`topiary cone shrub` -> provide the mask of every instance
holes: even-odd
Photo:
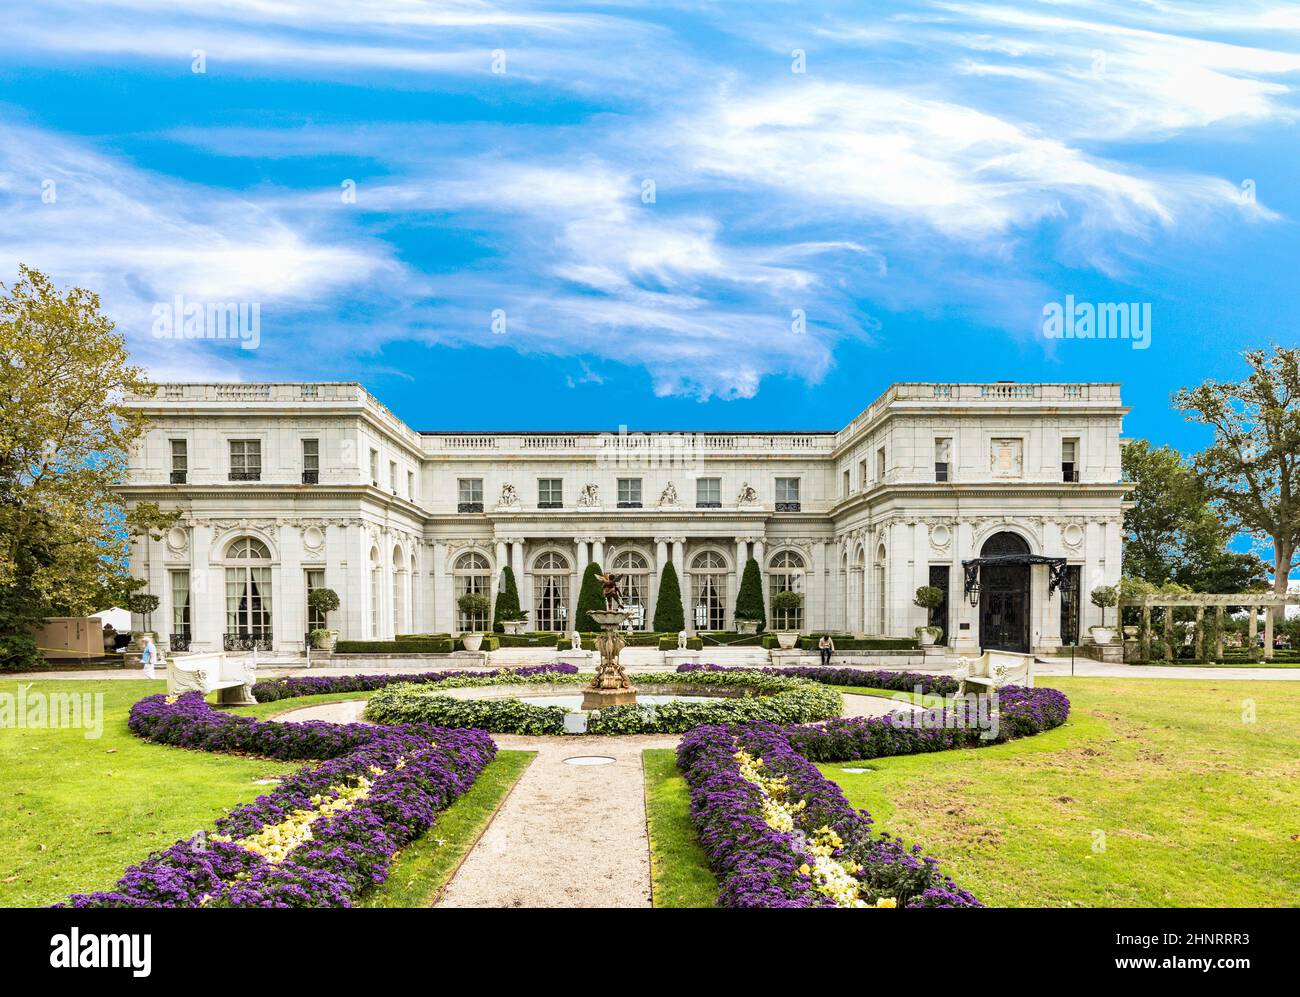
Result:
[[[664,564],[661,574],[653,622],[655,632],[676,634],[685,629],[685,622],[680,587],[674,564],[670,560]]]
[[[517,585],[513,571],[509,564],[502,567],[500,586],[497,595],[494,618],[494,632],[504,632],[504,622],[520,621],[526,618],[526,614],[521,610]]]
[[[602,592],[602,585],[596,577],[602,573],[600,565],[595,562],[590,562],[583,573],[576,610],[571,628],[586,633],[595,632],[603,629],[590,616],[591,610],[599,611],[605,609],[605,602]]]
[[[757,621],[759,631],[763,630],[766,624],[766,620],[762,589],[762,583],[759,565],[753,557],[746,562],[735,606],[735,619]]]

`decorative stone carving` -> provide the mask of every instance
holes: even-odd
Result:
[[[313,525],[306,528],[302,531],[302,540],[304,548],[313,553],[318,553],[323,549],[325,542],[325,536],[323,531],[318,527]]]
[[[516,489],[513,484],[507,483],[502,486],[502,488],[498,503],[498,509],[518,509],[520,506],[520,500]]]
[[[741,506],[748,506],[758,504],[759,500],[757,491],[747,482],[743,483],[737,498],[737,504]]]
[[[593,483],[588,483],[583,486],[579,494],[577,501],[578,508],[598,508],[600,504],[599,501],[598,486]]]
[[[936,551],[941,552],[945,552],[949,549],[952,537],[952,533],[949,527],[944,524],[938,524],[931,527],[929,533],[930,546]]]
[[[178,526],[170,528],[166,535],[166,543],[170,551],[177,554],[182,554],[188,549],[189,543],[189,536],[187,530]]]
[[[678,494],[674,484],[670,481],[663,490],[659,499],[658,505],[662,508],[669,507],[675,508],[680,505]]]
[[[1073,550],[1078,550],[1081,546],[1084,539],[1084,530],[1078,523],[1069,523],[1062,528],[1061,533],[1061,539],[1065,546]]]

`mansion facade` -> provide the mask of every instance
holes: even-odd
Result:
[[[895,383],[843,429],[828,431],[718,432],[416,432],[357,383],[166,384],[129,402],[148,416],[149,429],[132,455],[123,499],[182,509],[182,520],[159,539],[134,539],[131,569],[162,602],[151,624],[175,651],[261,646],[281,651],[302,650],[308,631],[326,624],[344,639],[391,639],[395,634],[484,630],[491,619],[465,617],[457,597],[475,591],[494,599],[504,565],[511,565],[530,630],[569,631],[582,574],[590,561],[619,574],[642,629],[651,629],[662,568],[675,565],[688,630],[730,630],[741,573],[751,556],[761,567],[769,628],[911,637],[919,625],[938,625],[952,647],[1050,650],[1080,640],[1101,617],[1086,593],[1119,580],[1125,485],[1120,482],[1121,399],[1117,383]],[[337,591],[342,606],[325,620],[310,618],[306,594],[320,585]],[[931,615],[912,603],[918,585],[937,585],[948,597]],[[770,596],[788,588],[804,593],[803,608],[774,614]]]

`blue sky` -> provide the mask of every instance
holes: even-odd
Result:
[[[138,357],[159,379],[360,379],[415,428],[839,428],[893,380],[1121,380],[1133,411],[1125,430],[1192,449],[1205,438],[1167,408],[1174,388],[1241,369],[1235,354],[1251,344],[1298,341],[1293,313],[1300,186],[1296,182],[1300,7],[1276,2],[593,3],[294,0],[49,0],[8,11],[0,48],[0,277],[9,282],[20,261],[98,291]],[[1151,304],[1152,345],[1044,338],[1043,306],[1066,298]],[[152,308],[175,299],[258,303],[259,348],[152,336]]]

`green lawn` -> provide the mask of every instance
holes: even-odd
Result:
[[[110,888],[126,867],[212,823],[226,811],[269,790],[255,780],[292,773],[302,765],[148,744],[131,735],[125,726],[130,706],[147,694],[165,691],[165,681],[49,681],[30,683],[29,692],[103,694],[103,733],[98,739],[86,739],[82,729],[0,728],[0,907],[28,907],[57,902],[70,893]],[[387,883],[370,898],[373,906],[420,906],[432,901],[532,758],[533,752],[501,752],[468,793],[441,815],[431,832],[402,852]],[[353,693],[300,698],[243,708],[239,712],[265,717],[299,707],[365,696]],[[0,693],[17,694],[18,682],[0,680]]]
[[[257,759],[188,751],[146,743],[132,736],[125,727],[129,706],[147,694],[165,691],[165,681],[61,681],[33,682],[30,692],[103,693],[103,737],[86,740],[83,730],[0,728],[0,906],[38,906],[62,900],[68,893],[110,888],[126,866],[200,829],[207,828],[229,807],[251,800],[267,790],[253,781],[294,771],[298,765]],[[18,682],[2,681],[0,693],[17,694]]]
[[[920,843],[957,879],[987,903],[1002,906],[1270,906],[1296,904],[1300,880],[1300,691],[1290,682],[1052,678],[1041,683],[1060,688],[1072,699],[1072,719],[1066,726],[1036,737],[984,749],[821,765],[821,770],[841,784],[853,804],[870,810],[879,828]],[[1253,701],[1255,723],[1242,722]],[[849,767],[868,767],[862,775],[843,772]]]
[[[653,903],[655,907],[712,907],[717,896],[718,886],[695,836],[689,813],[689,790],[676,765],[676,752],[672,749],[648,749],[643,752],[648,828],[650,838]]]

